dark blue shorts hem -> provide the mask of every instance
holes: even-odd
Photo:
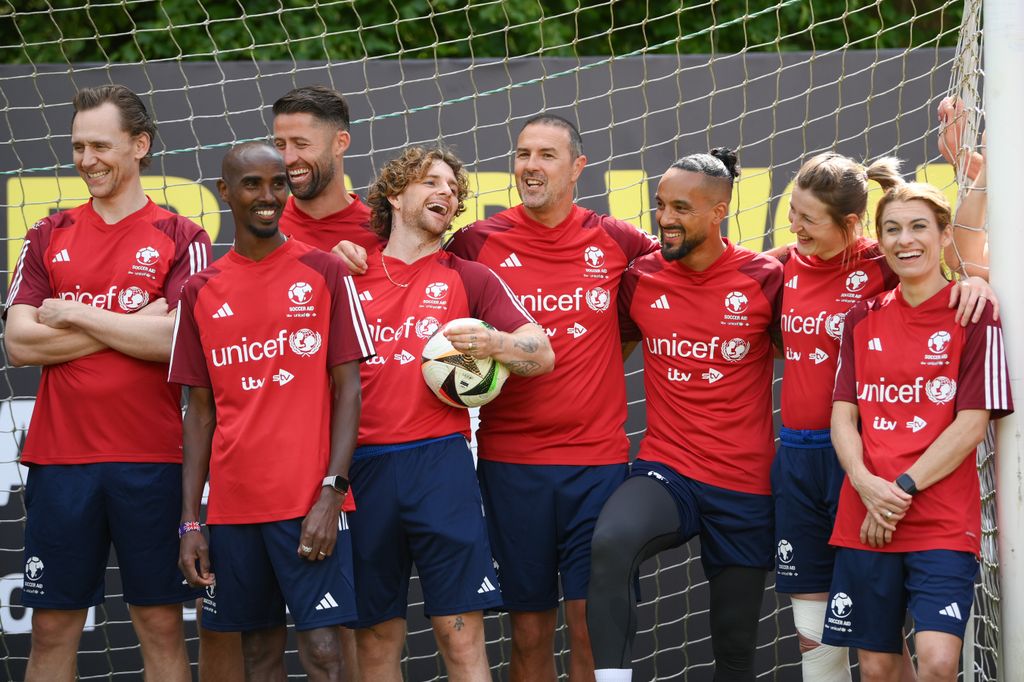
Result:
[[[357,619],[357,614],[353,612],[323,619],[322,621],[310,621],[304,622],[301,626],[296,624],[295,630],[299,632],[308,631],[320,628],[342,626],[350,626]]]
[[[270,629],[287,625],[286,619],[271,622],[267,621],[259,623],[249,623],[243,624],[210,622],[213,617],[209,614],[205,613],[202,615],[201,628],[215,632],[247,632]]]
[[[21,600],[21,605],[25,608],[59,610],[66,611],[83,610],[98,606],[104,603],[104,599],[70,603],[54,603],[44,599],[36,599],[27,594],[23,593]]]
[[[478,603],[434,609],[429,613],[424,613],[428,618],[459,614],[464,613],[471,613],[477,611],[486,611],[501,607],[503,603],[500,597],[482,603]]]
[[[902,639],[900,646],[896,648],[877,642],[869,642],[865,640],[854,638],[845,638],[832,635],[829,630],[825,630],[822,637],[822,643],[827,645],[860,649],[874,652],[892,654],[902,654],[903,648]]]
[[[803,583],[788,581],[781,581],[780,576],[776,576],[775,592],[781,594],[812,594],[829,593],[831,585],[830,581],[816,584]]]
[[[352,629],[364,629],[398,618],[407,620],[407,614],[406,610],[399,610],[395,610],[378,616],[367,618],[356,618],[348,622],[346,626]]]

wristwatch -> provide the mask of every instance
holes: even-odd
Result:
[[[322,484],[323,487],[331,487],[337,492],[344,495],[348,492],[350,484],[348,479],[339,475],[328,475],[323,479]]]
[[[906,472],[897,477],[895,483],[899,488],[908,494],[915,495],[918,491],[915,481]]]

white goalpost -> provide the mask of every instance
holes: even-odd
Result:
[[[646,2],[603,0],[241,0],[22,0],[0,4],[0,264],[4,297],[26,230],[42,216],[83,203],[88,193],[70,164],[70,102],[76,88],[122,82],[140,94],[159,124],[155,159],[142,181],[152,199],[204,225],[220,256],[232,242],[230,218],[214,191],[223,153],[234,143],[268,136],[272,102],[294,86],[322,83],[343,92],[352,110],[352,145],[344,158],[348,186],[362,196],[381,164],[407,145],[444,139],[467,164],[472,193],[458,227],[518,203],[509,155],[522,122],[544,110],[578,122],[589,161],[578,187],[578,203],[656,233],[651,209],[659,176],[678,156],[719,146],[737,147],[743,171],[725,228],[731,241],[758,251],[792,241],[787,218],[792,180],[803,158],[830,149],[863,160],[892,154],[904,159],[906,176],[936,184],[955,200],[965,172],[944,162],[936,144],[936,104],[946,93],[961,96],[969,112],[968,139],[986,122],[992,282],[1000,297],[1013,387],[1024,404],[1024,308],[1015,298],[1024,287],[1015,249],[1014,165],[1023,157],[1024,10],[1020,0],[952,0],[920,1],[778,0]],[[995,445],[978,449],[983,507],[983,561],[961,679],[1010,680],[1024,670],[1024,477],[1020,418],[1012,416],[1000,422]],[[703,680],[713,666],[707,621],[708,589],[696,543],[663,554],[643,567],[634,667],[637,680]],[[19,605],[23,572],[24,470],[17,461],[39,380],[38,368],[14,368],[0,362],[0,678],[21,679],[27,659],[31,612]],[[81,679],[135,679],[142,665],[111,556],[106,604],[90,611],[79,659]],[[788,598],[776,596],[770,579],[764,595],[756,670],[760,680],[800,680],[800,662]],[[415,681],[445,678],[414,578],[404,675]],[[506,616],[490,615],[485,622],[489,657],[496,679],[507,679],[511,629]],[[635,448],[646,427],[641,362],[635,356],[626,368],[629,399],[628,433]],[[560,679],[568,679],[568,636],[562,624],[555,644]],[[190,651],[195,661],[194,611],[186,611]],[[287,659],[292,676],[301,674],[293,645]]]
[[[1013,0],[985,0],[985,110],[987,132],[988,198],[991,282],[1007,303],[1002,322],[1007,343],[1006,350],[1012,390],[1019,406],[1024,397],[1024,314],[1020,307],[1018,295],[1024,288],[1024,277],[1014,245],[1020,242],[1019,206],[1015,200],[1016,180],[1015,167],[1024,156],[1024,129],[1021,124],[1021,113],[1024,109],[1024,90],[1021,86],[1021,75],[1024,71],[1024,6]],[[1021,578],[1024,567],[1024,468],[1024,421],[1019,411],[1000,421],[996,426],[997,500],[999,526],[1000,620],[999,680],[1015,680],[1024,670],[1024,582]]]

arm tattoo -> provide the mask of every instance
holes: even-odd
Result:
[[[524,337],[520,338],[515,338],[514,343],[514,347],[526,353],[535,353],[539,350],[540,344],[538,339],[534,337]]]
[[[521,376],[530,376],[536,373],[540,368],[540,364],[531,360],[523,360],[519,361],[512,361],[504,363],[512,373]]]

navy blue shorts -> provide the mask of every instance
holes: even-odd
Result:
[[[963,638],[974,598],[974,584],[978,569],[977,558],[971,553],[947,550],[893,553],[845,548],[838,548],[823,634],[823,642],[830,645],[854,647],[871,651],[899,654],[903,648],[902,630],[908,608],[916,631],[940,631]]]
[[[207,590],[203,600],[202,627],[216,631],[251,631],[278,627],[286,623],[286,604],[298,631],[346,624],[356,619],[356,600],[354,595],[351,544],[346,516],[343,512],[339,517],[337,542],[333,553],[321,561],[309,561],[297,555],[303,518],[255,524],[219,524],[209,526],[211,567],[217,582]]]
[[[479,460],[478,473],[486,507],[488,526],[504,599],[504,608],[510,611],[545,611],[558,606],[560,575],[562,594],[566,600],[586,599],[589,586],[591,540],[597,519],[604,504],[626,477],[629,465],[623,464],[588,466],[516,464]]]
[[[30,467],[25,493],[27,516],[25,535],[25,570],[22,604],[27,607],[71,610],[84,609],[104,602],[104,577],[112,542],[116,550],[125,602],[142,606],[172,604],[194,599],[202,593],[183,584],[183,577],[177,567],[179,542],[177,532],[181,506],[181,465],[161,463],[98,463],[77,465],[35,465]]]
[[[773,503],[771,495],[760,495],[734,491],[700,482],[680,474],[670,467],[661,463],[637,459],[632,466],[630,476],[648,476],[662,483],[673,496],[679,512],[681,545],[699,534],[701,539],[701,559],[706,577],[713,578],[725,568],[737,566],[771,570],[773,563]]]
[[[771,468],[771,478],[775,509],[776,591],[782,593],[823,593],[828,591],[831,584],[835,554],[835,549],[828,544],[833,529],[844,473],[831,442],[829,430],[794,430],[783,427],[780,431],[780,445]]]
[[[415,562],[424,597],[424,610],[428,617],[480,611],[502,604],[492,557],[472,455],[463,436],[457,436],[392,446],[358,448],[350,472],[358,509],[350,514],[359,617],[353,627],[368,627],[394,618],[406,616],[411,568]]]

